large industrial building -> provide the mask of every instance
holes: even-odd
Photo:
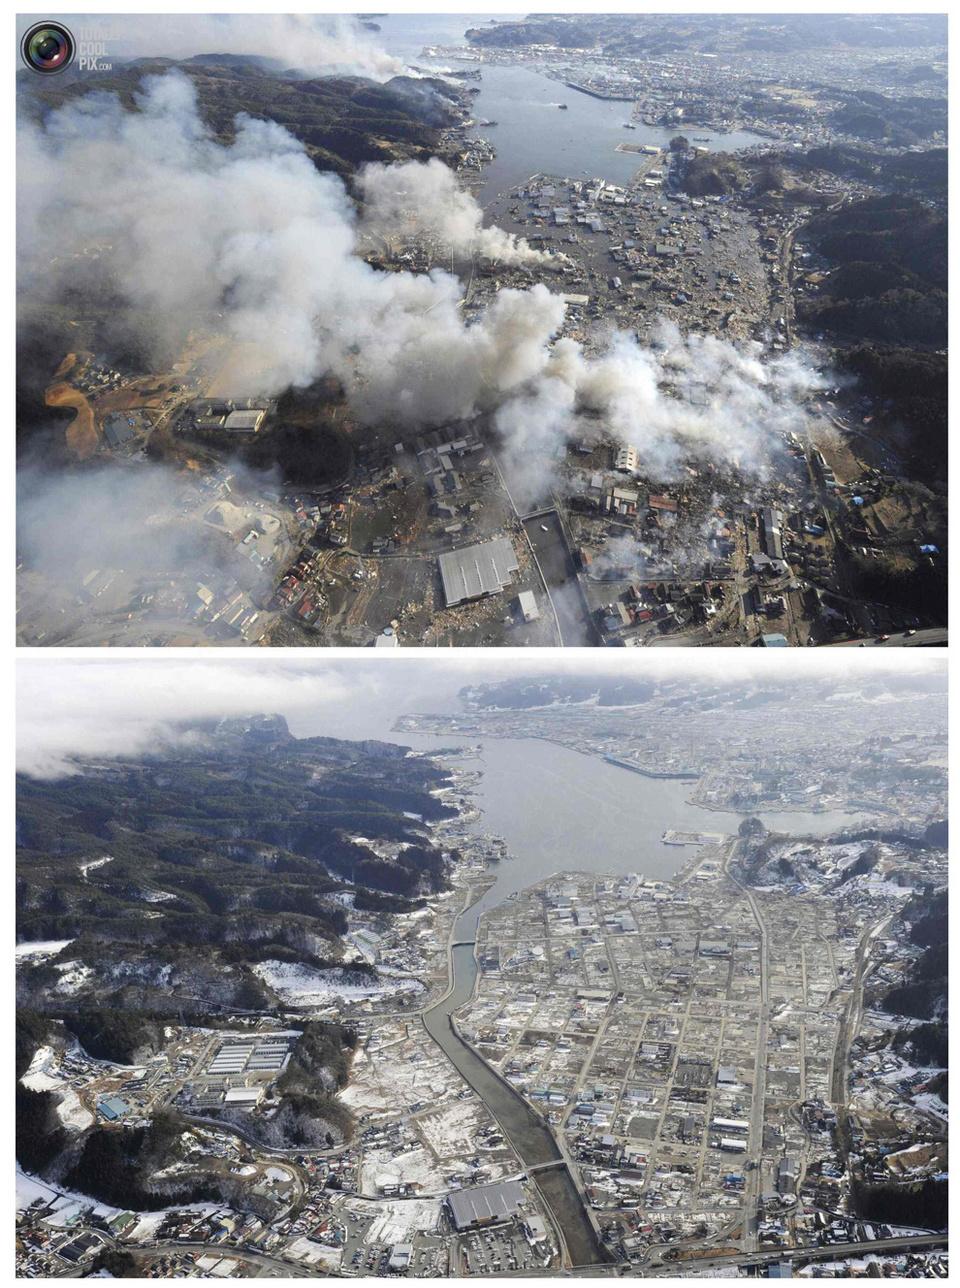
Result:
[[[207,1078],[233,1078],[242,1077],[246,1080],[270,1080],[280,1074],[286,1065],[291,1043],[289,1037],[276,1037],[227,1040],[222,1043],[205,1071]]]
[[[524,1190],[518,1181],[506,1181],[484,1186],[478,1186],[449,1193],[447,1199],[450,1215],[456,1230],[463,1231],[508,1220],[516,1216],[524,1200]]]
[[[447,607],[501,592],[509,585],[519,570],[518,558],[510,540],[504,536],[480,544],[445,553],[439,557],[439,566]]]
[[[259,430],[266,415],[265,409],[251,409],[249,410],[236,410],[229,412],[225,418],[224,427],[226,431],[231,433],[256,434]]]
[[[267,415],[267,406],[254,406],[252,400],[245,400],[242,404],[230,399],[204,399],[192,404],[190,410],[193,421],[193,428],[200,433],[223,433],[233,435],[257,435]]]

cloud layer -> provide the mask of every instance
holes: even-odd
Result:
[[[17,665],[17,769],[37,776],[55,776],[74,771],[76,758],[104,757],[176,746],[183,737],[182,722],[227,716],[278,712],[286,717],[294,734],[355,738],[383,736],[397,714],[413,711],[452,711],[459,687],[544,674],[544,661],[495,650],[482,656],[431,652],[429,658],[401,651],[387,656],[302,660],[296,657],[187,658],[143,654],[134,659],[47,656],[41,661],[22,655]],[[946,683],[945,659],[911,655],[891,659],[880,650],[841,658],[836,651],[643,651],[643,657],[630,658],[622,651],[557,654],[548,667],[550,674],[723,683],[749,691],[757,684],[781,684],[786,699],[796,681],[849,681],[849,692],[837,700],[858,701],[858,690],[876,680],[894,691],[922,675],[938,686]]]

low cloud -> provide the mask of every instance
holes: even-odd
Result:
[[[41,660],[21,655],[17,667],[17,771],[50,778],[76,772],[80,760],[174,749],[191,741],[184,722],[260,713],[282,713],[296,736],[327,735],[348,738],[383,736],[396,714],[412,711],[453,711],[459,687],[545,674],[544,662],[493,651],[483,656],[433,652],[429,658],[402,651],[383,656],[330,660],[313,658],[180,658],[151,654],[129,659],[48,655]],[[911,656],[890,659],[881,649],[858,654],[855,662],[819,651],[644,651],[643,658],[630,659],[622,652],[571,651],[557,652],[548,669],[551,676],[681,680],[693,685],[718,682],[730,687],[730,700],[736,703],[738,687],[747,695],[759,685],[781,684],[786,699],[797,682],[850,682],[842,699],[857,702],[861,691],[878,682],[893,694],[922,680],[936,687],[945,684],[945,659]]]

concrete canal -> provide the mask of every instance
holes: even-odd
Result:
[[[426,1028],[464,1079],[488,1107],[530,1175],[563,1238],[572,1266],[598,1265],[608,1260],[552,1131],[543,1118],[457,1034],[452,1014],[472,996],[478,971],[473,942],[477,924],[476,904],[459,917],[452,937],[456,946],[451,949],[451,991],[422,1017]]]

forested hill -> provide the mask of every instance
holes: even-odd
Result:
[[[71,940],[69,983],[55,958],[17,971],[21,1001],[41,1009],[65,992],[123,1008],[168,1004],[172,984],[210,1005],[258,1008],[266,1002],[250,966],[267,958],[324,965],[341,959],[346,903],[362,909],[398,909],[445,885],[445,862],[424,824],[454,813],[432,793],[446,781],[442,769],[394,744],[291,737],[281,717],[259,717],[196,727],[167,752],[79,764],[73,775],[51,780],[20,775],[17,796],[17,941]]]
[[[947,218],[935,205],[897,194],[868,197],[815,217],[807,231],[831,270],[820,293],[802,306],[801,317],[808,327],[828,333],[837,348],[839,365],[856,374],[866,391],[884,403],[908,431],[906,444],[911,466],[925,483],[943,488],[947,455]]]
[[[301,141],[319,169],[335,171],[345,177],[364,162],[429,158],[436,153],[440,131],[462,119],[460,89],[438,79],[397,76],[383,84],[359,77],[331,76],[311,78],[273,66],[266,59],[210,54],[179,61],[167,58],[126,62],[96,76],[97,92],[116,93],[131,110],[144,77],[175,68],[190,78],[196,89],[201,116],[217,138],[231,139],[238,113],[277,122]],[[90,78],[70,68],[61,75],[45,79],[24,71],[18,79],[18,111],[36,116],[90,92]]]

